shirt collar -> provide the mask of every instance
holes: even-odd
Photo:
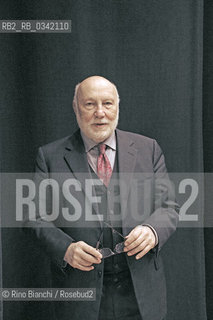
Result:
[[[86,136],[81,130],[81,134],[84,144],[86,153],[88,152],[96,146],[99,145],[91,139]],[[115,131],[113,131],[112,135],[104,141],[102,143],[106,144],[107,146],[111,148],[111,149],[116,151],[116,142]]]

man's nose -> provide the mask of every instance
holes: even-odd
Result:
[[[103,106],[101,105],[103,104],[99,104],[97,107],[96,112],[95,110],[95,115],[97,118],[101,118],[105,116],[105,111]]]

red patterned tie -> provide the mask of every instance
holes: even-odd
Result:
[[[100,153],[98,158],[97,167],[97,171],[98,177],[102,180],[106,187],[107,186],[108,186],[112,173],[112,169],[110,163],[110,162],[105,152],[106,148],[106,145],[104,144],[100,144],[99,147],[99,153]]]

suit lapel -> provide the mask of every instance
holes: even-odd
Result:
[[[92,179],[92,176],[89,167],[87,157],[85,150],[83,141],[80,132],[80,130],[79,130],[71,136],[70,140],[66,147],[66,151],[64,156],[64,160],[65,160],[69,168],[73,174],[76,178],[81,184],[82,189],[86,197],[85,186],[85,180],[88,179]],[[97,215],[101,224],[102,225],[99,214],[98,205],[97,203],[93,202],[93,207],[96,212]]]
[[[89,173],[89,169],[85,150],[84,149],[84,145],[80,133],[79,129],[73,136],[71,136],[70,140],[66,147],[66,151],[64,157],[65,160],[68,166],[76,178],[82,183],[82,187],[84,187],[83,178],[84,178],[83,173],[84,175],[84,172],[86,177]]]
[[[130,190],[131,182],[133,175],[136,162],[137,154],[137,150],[134,145],[134,142],[128,137],[126,133],[117,129],[116,132],[117,136],[118,156],[119,173],[120,183],[120,189],[121,205],[122,215],[125,215],[127,204],[128,197]]]

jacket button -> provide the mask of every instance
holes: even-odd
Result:
[[[117,264],[115,264],[114,267],[116,271],[119,271],[119,265]]]
[[[102,271],[99,271],[98,274],[98,275],[101,279],[102,273]]]

